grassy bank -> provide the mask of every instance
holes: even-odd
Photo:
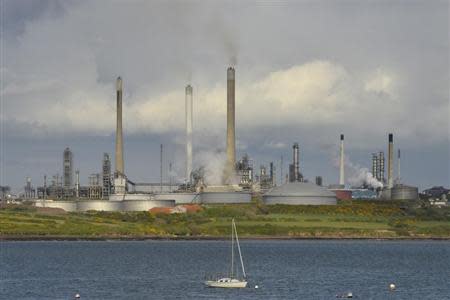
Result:
[[[147,212],[135,212],[129,213],[105,212],[69,213],[52,209],[40,209],[29,206],[5,206],[0,209],[0,236],[4,238],[11,237],[44,237],[46,236],[75,238],[154,237],[227,237],[230,232],[230,220],[234,217],[238,225],[238,231],[241,237],[340,238],[450,238],[450,208],[441,209],[394,202],[380,202],[360,201],[342,202],[337,206],[292,206],[284,205],[266,206],[256,202],[246,205],[224,205],[204,206],[201,212],[186,214],[161,214],[153,215]]]

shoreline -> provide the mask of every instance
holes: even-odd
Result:
[[[0,235],[0,242],[9,241],[144,241],[148,240],[155,241],[224,241],[229,240],[229,236],[58,236],[60,235],[52,236],[29,235],[25,236],[16,235],[6,236]],[[278,240],[282,241],[295,240],[354,240],[405,241],[421,240],[422,241],[450,241],[450,237],[370,237],[338,237],[328,236],[318,237],[284,236],[242,236],[240,240],[269,240],[274,241]]]

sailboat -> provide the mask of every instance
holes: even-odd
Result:
[[[232,218],[232,223],[231,246],[231,272],[229,277],[220,278],[216,280],[209,280],[204,283],[209,287],[226,288],[245,288],[247,285],[246,275],[244,266],[238,237],[235,222]],[[242,271],[243,278],[241,279],[238,278],[234,271],[234,240],[236,240]]]

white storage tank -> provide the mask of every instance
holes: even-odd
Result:
[[[234,191],[229,192],[225,191],[226,192],[202,192],[200,196],[201,196],[201,204],[230,204],[247,203],[251,203],[251,193],[247,192],[232,192]]]
[[[278,186],[273,188],[263,195],[263,199],[264,203],[269,205],[276,204],[305,205],[336,205],[337,201],[336,198],[336,194],[330,191],[325,188],[312,183],[304,182],[289,182],[281,186]]]
[[[417,187],[409,186],[401,184],[396,184],[391,190],[391,199],[394,200],[414,200],[418,199],[418,189]]]

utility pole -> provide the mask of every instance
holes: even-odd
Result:
[[[48,176],[44,175],[44,188],[43,197],[44,201],[46,199],[47,183],[47,177]]]

